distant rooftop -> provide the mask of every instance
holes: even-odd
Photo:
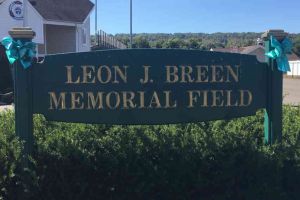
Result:
[[[300,57],[294,53],[293,53],[289,55],[288,56],[288,60],[291,61],[299,61],[300,59]]]
[[[243,47],[223,48],[216,48],[211,50],[218,52],[234,53],[247,54],[252,55],[256,55],[258,59],[259,60],[263,62],[265,57],[264,52],[265,51],[261,51],[265,48],[261,45],[255,45],[251,46]],[[288,60],[291,61],[296,61],[300,60],[300,57],[294,53],[292,52],[293,53],[288,55]],[[260,51],[257,51],[258,50]]]
[[[87,18],[89,14],[92,10],[94,6],[94,4],[89,0],[29,0],[29,1],[32,5],[40,14],[44,19],[51,21],[75,22],[82,23]]]

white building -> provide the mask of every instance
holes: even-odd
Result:
[[[289,55],[288,57],[291,70],[291,71],[287,73],[287,75],[292,77],[296,77],[300,78],[300,59],[298,55],[297,57],[297,55],[293,53],[294,54]]]
[[[36,32],[36,36],[33,41],[38,44],[38,55],[48,54],[52,54],[70,52],[81,52],[90,50],[90,15],[95,5],[89,0],[26,0],[27,13],[26,26],[31,27]],[[15,27],[23,27],[24,17],[23,0],[0,0],[0,39],[8,35],[8,31]]]

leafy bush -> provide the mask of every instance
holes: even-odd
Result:
[[[35,116],[34,123],[35,149],[31,159],[30,170],[21,168],[21,144],[14,135],[14,122],[13,113],[4,113],[0,115],[0,199],[98,199],[251,199],[298,199],[300,192],[298,188],[300,183],[300,109],[287,106],[284,110],[283,143],[271,146],[263,145],[263,111],[259,112],[254,116],[226,121],[204,122],[192,124],[165,125],[155,126],[117,126],[74,124],[48,122],[41,116]]]

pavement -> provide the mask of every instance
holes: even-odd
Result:
[[[300,79],[284,78],[283,83],[283,100],[284,104],[300,105]]]
[[[284,78],[283,83],[283,103],[285,104],[300,105],[300,79],[298,79]],[[11,105],[6,105],[4,106],[0,106],[0,112],[12,110],[15,108]]]

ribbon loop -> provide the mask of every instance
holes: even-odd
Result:
[[[278,70],[283,72],[287,72],[290,71],[290,68],[288,60],[287,54],[290,54],[292,51],[292,42],[287,38],[286,38],[280,43],[275,37],[271,36],[271,47],[273,47],[275,49],[265,54],[267,55],[268,57],[276,60],[278,66]]]
[[[19,40],[18,41],[14,41],[13,39],[9,37],[5,37],[1,42],[1,43],[6,49],[6,54],[9,62],[12,64],[16,61],[19,60],[22,65],[24,69],[26,69],[31,66],[33,60],[36,56],[36,44],[32,42],[23,42]]]

